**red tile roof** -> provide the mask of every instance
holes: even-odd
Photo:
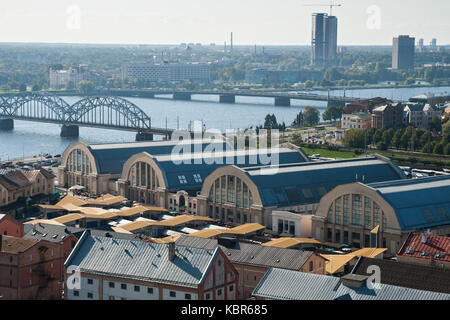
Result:
[[[426,236],[426,243],[422,243],[422,234],[418,233],[411,233],[405,242],[402,246],[398,254],[399,256],[412,257],[420,259],[431,259],[432,255],[436,261],[441,261],[450,262],[450,237],[440,236],[436,236],[430,235]],[[428,255],[424,254],[422,253],[427,253]]]

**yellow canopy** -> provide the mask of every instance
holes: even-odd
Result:
[[[271,247],[284,248],[289,248],[302,244],[320,244],[320,242],[314,239],[304,238],[279,238],[262,244],[262,245]]]
[[[321,254],[322,257],[328,260],[325,263],[326,272],[329,274],[334,274],[338,272],[341,268],[354,259],[358,259],[356,258],[358,257],[352,254],[344,255],[331,255]]]

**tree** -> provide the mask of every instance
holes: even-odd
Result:
[[[304,119],[303,112],[300,112],[296,117],[296,118],[293,123],[292,125],[295,127],[300,128],[298,127],[303,127],[304,125]]]
[[[402,129],[398,129],[395,133],[392,139],[391,144],[392,145],[398,150],[400,148],[401,144],[401,139],[403,134],[403,130]]]
[[[382,149],[382,150],[386,150],[391,144],[393,139],[394,134],[394,130],[391,128],[392,129],[385,130],[382,136],[382,142],[386,149]]]
[[[434,148],[434,146],[433,142],[427,142],[422,149],[422,152],[425,153],[432,153]]]
[[[41,90],[41,86],[38,84],[34,84],[32,87],[32,91],[35,92],[37,92]]]
[[[309,106],[306,106],[303,113],[304,121],[305,125],[309,126],[313,126],[318,124],[320,120],[320,113],[317,108]]]
[[[439,117],[435,116],[433,116],[432,121],[430,126],[430,130],[435,130],[437,132],[441,132],[442,128],[442,126],[441,119]]]
[[[447,143],[447,144],[444,149],[444,154],[446,155],[450,155],[450,143]]]
[[[446,146],[442,143],[437,144],[434,148],[433,153],[436,154],[440,154],[440,155],[444,154],[444,149]]]
[[[78,90],[79,91],[83,94],[89,94],[93,92],[94,90],[94,84],[90,81],[82,80],[84,81],[80,81],[77,86]]]
[[[442,127],[442,133],[444,136],[449,135],[450,135],[450,121],[447,121]]]
[[[410,126],[405,131],[401,139],[401,143],[402,147],[406,150],[410,147],[410,144],[413,133],[415,129],[414,127]]]
[[[313,88],[314,84],[313,81],[309,80],[307,80],[304,85],[305,88]]]
[[[343,139],[343,144],[348,147],[353,148],[359,148],[364,149],[366,148],[365,143],[365,132],[361,130],[356,129],[352,129],[347,131]]]
[[[23,83],[22,82],[19,86],[18,90],[21,92],[23,92],[27,91],[27,86]]]

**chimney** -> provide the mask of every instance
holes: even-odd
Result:
[[[175,248],[175,242],[172,242],[168,244],[168,257],[169,261],[173,261],[174,260],[176,255]]]
[[[344,286],[352,288],[359,288],[363,287],[366,283],[369,277],[368,276],[353,274],[348,274],[341,278],[341,279]]]

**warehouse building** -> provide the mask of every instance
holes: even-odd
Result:
[[[321,241],[340,244],[345,243],[350,244],[355,247],[371,247],[371,231],[376,228],[378,237],[377,246],[389,249],[388,253],[395,255],[411,231],[421,231],[430,229],[436,235],[450,235],[450,176],[441,176],[420,179],[391,181],[378,183],[364,183],[360,182],[338,186],[322,198],[312,222],[312,228],[316,239]]]
[[[271,215],[272,211],[284,210],[302,214],[314,214],[322,197],[338,185],[359,181],[368,183],[402,179],[406,176],[395,164],[388,159],[377,155],[372,157],[311,163],[281,165],[277,168],[265,167],[240,168],[236,166],[226,166],[217,169],[206,178],[200,194],[197,198],[198,214],[211,217],[225,223],[241,223],[246,222],[259,223],[269,228],[273,228]]]

